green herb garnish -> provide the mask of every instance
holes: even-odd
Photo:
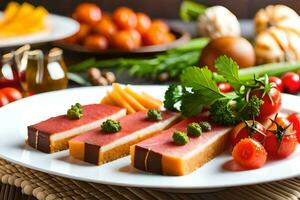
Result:
[[[203,132],[207,132],[212,130],[211,124],[209,122],[205,121],[200,121],[202,122],[199,122],[200,127],[202,128]]]
[[[174,111],[180,111],[180,107],[183,93],[184,89],[181,85],[177,85],[171,84],[173,85],[170,85],[165,93],[164,107],[169,110]]]
[[[67,113],[67,117],[70,119],[79,119],[83,116],[83,112],[81,104],[77,103],[74,105],[72,105],[70,109],[68,109]]]
[[[182,20],[186,22],[192,21],[196,21],[198,19],[199,15],[203,14],[206,9],[206,6],[203,5],[193,1],[189,0],[184,0],[181,4],[180,8],[179,15]]]
[[[152,121],[161,120],[162,120],[162,116],[160,111],[155,109],[149,109],[147,113],[147,116],[148,120]]]
[[[117,69],[117,71],[122,72],[122,70],[126,70],[130,76],[148,78],[154,79],[162,81],[167,81],[165,80],[161,80],[161,75],[165,74],[167,80],[172,80],[179,77],[183,70],[190,66],[196,65],[199,61],[199,54],[209,41],[209,38],[196,38],[198,39],[193,39],[187,43],[179,47],[173,48],[165,52],[156,55],[152,57],[136,58],[122,58],[114,59],[98,60],[91,58],[78,64],[69,67],[69,71],[72,72],[86,71],[88,69],[92,67],[100,68],[101,69],[106,68],[110,68]]]
[[[101,128],[102,131],[108,133],[115,133],[120,131],[122,127],[121,128],[121,124],[117,121],[115,121],[113,120],[110,119],[106,120],[106,121],[102,123]]]
[[[202,68],[194,67],[190,67],[185,70],[181,76],[181,81],[183,86],[192,89],[189,91],[185,91],[182,96],[182,100],[180,109],[183,115],[190,117],[199,114],[202,110],[204,106],[208,106],[215,102],[218,99],[226,97],[226,95],[220,92],[217,85],[213,80],[213,75],[211,71],[206,67]]]
[[[181,131],[175,131],[173,134],[172,138],[174,143],[175,143],[179,145],[184,145],[188,143],[189,139],[186,133]]]
[[[214,79],[215,75],[206,67],[201,68],[195,67],[190,67],[185,70],[184,71],[181,76],[181,85],[175,86],[170,86],[165,95],[165,105],[167,109],[176,110],[180,111],[184,116],[189,117],[194,116],[202,112],[204,107],[209,108],[210,114],[214,123],[225,125],[233,125],[243,120],[247,120],[252,119],[258,116],[260,112],[260,107],[264,102],[253,94],[257,92],[264,95],[268,93],[273,86],[269,81],[267,75],[260,78],[255,78],[255,76],[246,80],[240,78],[237,63],[227,56],[221,56],[216,60],[215,65],[217,69],[218,77],[226,81],[234,87],[234,91],[230,93],[225,94],[219,91],[218,87]]]
[[[213,121],[221,125],[233,125],[237,123],[237,118],[236,113],[232,105],[233,103],[233,101],[229,99],[223,98],[225,99],[221,99],[217,100],[214,104],[213,103],[210,109],[210,114]]]
[[[187,128],[187,132],[189,136],[195,136],[197,137],[201,135],[202,133],[202,129],[200,125],[198,123],[194,122],[189,124],[188,124]]]

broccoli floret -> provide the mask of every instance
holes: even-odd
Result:
[[[237,123],[237,119],[235,113],[235,111],[232,104],[230,103],[233,102],[229,99],[220,99],[213,103],[210,109],[210,114],[213,121],[218,124],[228,126],[233,125]]]
[[[164,98],[165,98],[164,102],[164,106],[167,110],[176,111],[180,111],[180,106],[183,93],[183,87],[180,85],[176,85],[172,84],[174,85],[170,85],[168,89],[165,94]]]
[[[243,101],[238,101],[237,105],[237,109],[239,112],[238,116],[240,120],[248,120],[252,119],[260,114],[260,108],[264,101],[260,99],[256,96],[252,96],[248,101],[242,100]]]

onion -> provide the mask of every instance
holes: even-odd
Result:
[[[226,55],[230,57],[237,62],[241,69],[242,68],[250,67],[255,65],[255,53],[253,47],[250,43],[249,41],[244,38],[240,37],[228,36],[223,36],[225,37],[220,37],[213,40],[208,43],[208,44],[202,51],[200,59],[200,67],[207,66],[213,71],[216,71],[214,64],[215,61],[219,56]]]

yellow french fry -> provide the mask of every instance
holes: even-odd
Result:
[[[102,99],[100,102],[100,104],[110,105],[110,102],[109,102],[107,97],[109,96],[106,96],[103,98]]]
[[[24,3],[18,8],[17,12],[9,21],[5,20],[7,22],[0,24],[1,29],[0,30],[0,37],[8,37],[18,35],[27,34],[41,31],[41,30],[45,29],[45,20],[48,14],[48,12],[44,7],[40,6],[36,8],[30,4],[26,3]],[[16,5],[12,4],[11,6],[8,6],[11,11],[7,12],[12,13],[16,6]],[[14,14],[9,14],[7,15],[11,16]]]
[[[132,96],[124,90],[122,88],[119,83],[114,83],[112,84],[114,91],[115,89],[117,93],[118,92],[121,96],[123,96],[126,101],[131,105],[131,107],[137,111],[147,110],[146,109],[146,108]]]
[[[148,109],[153,108],[159,109],[158,108],[161,106],[157,104],[157,103],[150,99],[146,98],[143,96],[139,94],[134,91],[128,86],[126,86],[125,89],[125,91],[135,98],[136,100],[146,108]]]
[[[127,111],[130,115],[130,113],[134,113],[135,111],[126,101],[124,98],[115,91],[114,90],[112,91],[109,93],[108,93],[110,98],[114,100],[112,101],[115,101],[117,105],[118,105],[127,109]]]
[[[33,12],[35,8],[34,6],[30,4],[25,2],[25,3],[22,4],[19,9],[17,13],[13,19],[14,22],[17,22],[21,20],[21,21],[30,16],[32,12]]]
[[[20,4],[16,2],[10,2],[5,9],[4,12],[3,18],[0,21],[0,26],[10,22],[16,15],[18,12],[20,8]]]
[[[102,104],[111,105],[118,106],[114,100],[110,97],[108,92],[107,91],[107,95],[102,99],[100,103]]]
[[[157,99],[145,92],[142,92],[142,96],[144,96],[144,97],[149,99],[156,103],[158,106],[159,107],[163,105],[163,102]]]

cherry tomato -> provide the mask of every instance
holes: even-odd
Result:
[[[287,157],[293,153],[296,149],[297,145],[297,138],[295,134],[293,134],[293,130],[291,126],[289,126],[290,124],[287,119],[277,117],[269,129],[264,144],[264,146],[270,157],[273,158],[282,159]]]
[[[168,43],[174,41],[176,38],[177,37],[173,34],[169,32],[167,32],[165,38],[166,36],[166,43]]]
[[[274,83],[276,88],[281,92],[283,91],[283,87],[282,80],[279,78],[274,76],[270,76],[272,77],[269,77],[269,81],[270,83]]]
[[[9,103],[9,101],[7,97],[5,97],[7,96],[2,93],[0,93],[0,107],[1,107]]]
[[[112,17],[110,13],[104,12],[102,15],[100,22],[102,20],[108,20],[112,21]]]
[[[84,41],[84,46],[90,49],[99,50],[104,50],[108,48],[108,39],[107,41],[106,37],[99,35],[91,35],[87,37],[86,37]]]
[[[292,94],[296,94],[300,89],[300,79],[299,75],[293,72],[288,72],[281,77],[283,85],[284,91],[285,91]]]
[[[125,7],[120,7],[116,9],[113,14],[113,19],[118,28],[123,29],[131,29],[136,27],[137,25],[137,17],[134,11],[129,8]]]
[[[146,45],[156,45],[163,44],[168,42],[168,32],[160,31],[162,30],[153,27],[149,27],[151,28],[146,32],[143,35],[143,43]]]
[[[135,30],[124,30],[116,33],[113,37],[113,46],[118,49],[125,50],[132,50],[137,48],[140,47],[141,43],[141,38],[139,33]]]
[[[246,139],[242,139],[239,143],[237,143],[233,149],[232,154],[234,161],[240,165],[242,167],[246,169],[256,169],[262,167],[265,163],[267,159],[267,153],[265,149],[262,144],[261,144],[255,140],[250,138],[244,138]]]
[[[90,25],[94,25],[99,21],[101,20],[102,14],[101,10],[96,4],[92,3],[81,3],[76,7],[74,15],[74,18],[80,22],[83,23]]]
[[[63,40],[64,42],[71,43],[78,43],[88,35],[90,31],[90,27],[88,25],[84,24],[80,24],[79,31],[73,35]]]
[[[295,131],[295,134],[299,143],[300,143],[300,115],[296,113],[294,113],[290,114],[287,118],[287,120],[291,123],[292,123],[293,130]]]
[[[289,128],[286,130],[291,132],[292,131],[292,127],[288,125],[290,125],[290,122],[285,118],[281,117],[277,115],[276,115],[274,119],[270,121],[272,121],[272,122],[268,129],[269,130],[273,131],[277,129],[276,123],[282,127],[284,128],[287,127]]]
[[[136,30],[141,34],[145,33],[150,27],[151,25],[151,20],[149,16],[143,13],[138,13],[136,14],[137,18],[137,23]]]
[[[264,122],[272,116],[278,112],[281,106],[282,101],[281,96],[281,94],[278,89],[274,88],[273,87],[267,95],[266,93],[263,97],[263,92],[261,91],[256,91],[251,95],[256,95],[257,97],[262,99],[265,102],[261,105],[260,109],[260,113],[258,117],[255,119],[260,122]]]
[[[141,46],[142,45],[142,41],[141,34],[136,30],[133,29],[129,30],[129,31],[134,41],[137,48]]]
[[[221,92],[226,93],[234,91],[233,90],[233,88],[230,84],[225,82],[220,82],[222,83],[218,83],[218,87]]]
[[[241,139],[248,138],[252,138],[257,141],[261,143],[263,143],[266,136],[266,128],[260,123],[256,121],[251,120],[247,120],[249,121],[241,122],[232,130],[231,135],[231,141],[233,146],[235,146]]]
[[[169,32],[170,30],[169,26],[162,20],[156,19],[157,20],[153,20],[151,26],[151,28],[159,30],[163,32]]]
[[[116,33],[117,29],[115,25],[112,20],[105,18],[102,19],[95,25],[94,30],[96,34],[97,32],[97,34],[105,36],[109,41],[115,33]]]
[[[20,91],[14,88],[8,87],[1,89],[0,92],[1,93],[5,95],[9,102],[13,102],[22,98],[22,95]]]

